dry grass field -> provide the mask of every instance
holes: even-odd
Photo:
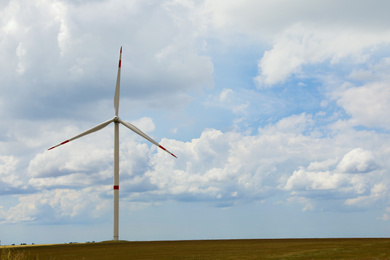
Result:
[[[8,247],[0,247],[0,260],[16,259],[20,260],[29,259],[45,260],[70,259],[155,259],[205,260],[208,259],[212,260],[223,259],[390,259],[390,238],[358,238],[356,239],[262,239],[240,240],[206,240],[182,241],[126,242],[128,241],[76,244],[42,245],[30,246]]]

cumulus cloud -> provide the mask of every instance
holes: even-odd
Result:
[[[290,178],[288,179],[286,184],[284,188],[288,190],[334,190],[339,187],[344,180],[342,175],[338,174],[333,174],[329,172],[308,172],[304,169],[301,169],[294,172]]]
[[[250,135],[232,131],[223,132],[215,129],[205,129],[199,137],[186,142],[164,138],[160,143],[178,155],[178,160],[172,158],[163,151],[142,141],[135,135],[122,135],[120,146],[120,175],[121,199],[130,203],[151,203],[170,200],[183,201],[203,201],[217,207],[229,207],[247,201],[262,201],[278,194],[285,194],[287,203],[297,203],[303,205],[303,211],[315,210],[324,207],[353,207],[361,202],[370,205],[387,196],[387,178],[383,174],[385,163],[379,164],[387,157],[386,142],[382,138],[375,141],[357,134],[349,134],[349,141],[345,138],[343,132],[325,138],[313,133],[317,132],[315,125],[317,118],[304,113],[287,117],[259,128],[257,132]],[[5,222],[22,221],[35,222],[42,212],[49,209],[53,218],[65,222],[70,221],[90,210],[95,211],[101,202],[96,199],[101,197],[104,203],[111,203],[112,181],[112,132],[101,131],[80,139],[76,140],[58,149],[36,155],[30,162],[27,186],[39,192],[23,197],[16,206],[9,209],[3,209],[10,217]],[[378,150],[374,153],[367,148],[355,148],[347,150],[340,140],[366,147],[370,145]],[[60,194],[68,194],[75,205],[71,207],[59,200]],[[148,117],[138,121],[151,130],[155,124]],[[106,213],[103,209],[97,215]],[[76,204],[80,204],[78,209],[74,208]],[[328,199],[333,203],[325,203]],[[76,199],[78,195],[82,200]]]
[[[301,114],[282,119],[274,125],[270,125],[260,129],[256,135],[245,135],[234,132],[223,132],[213,129],[205,130],[200,137],[186,143],[170,140],[164,140],[167,147],[172,147],[181,158],[177,161],[170,161],[165,159],[163,154],[153,156],[150,170],[146,173],[151,183],[159,188],[152,193],[159,194],[159,198],[166,196],[171,198],[196,200],[201,198],[215,203],[219,200],[225,200],[233,202],[242,199],[255,198],[259,199],[271,196],[276,190],[281,189],[294,192],[313,190],[322,190],[331,194],[335,191],[348,194],[345,197],[363,194],[367,188],[367,178],[362,175],[353,175],[342,172],[338,169],[345,169],[346,162],[353,162],[361,160],[366,155],[361,165],[370,164],[373,160],[370,152],[356,149],[337,159],[329,159],[329,156],[337,158],[338,154],[333,152],[332,147],[337,146],[337,140],[318,139],[315,135],[311,135],[313,120],[309,115]],[[298,167],[303,163],[309,164],[308,168],[290,172],[294,167]],[[378,168],[369,166],[363,168],[359,170],[372,171]],[[352,167],[353,163],[349,163],[347,167]],[[238,196],[232,197],[232,192]],[[301,134],[306,131],[306,135]]]
[[[12,156],[0,156],[0,187],[2,191],[0,193],[6,194],[9,193],[14,190],[22,187],[23,183],[16,173],[17,165],[19,161],[18,159]]]
[[[361,64],[367,61],[379,46],[390,44],[390,31],[382,25],[388,23],[389,19],[383,9],[388,3],[384,1],[378,1],[374,4],[363,1],[346,1],[340,2],[318,1],[314,2],[303,0],[293,3],[285,0],[271,1],[266,0],[262,1],[247,0],[238,2],[234,1],[205,1],[204,7],[205,13],[209,15],[214,35],[220,35],[219,39],[229,39],[229,42],[236,42],[240,39],[248,39],[258,41],[260,45],[265,43],[260,39],[265,39],[272,47],[258,60],[258,76],[254,78],[260,89],[269,88],[275,85],[280,85],[292,75],[305,76],[304,66],[330,64],[330,66],[343,62],[349,64]]]
[[[360,207],[364,207],[371,206],[379,200],[387,200],[389,196],[388,191],[388,187],[382,183],[378,183],[380,184],[375,184],[371,189],[369,195],[367,195],[359,196],[355,198],[347,199],[345,202],[345,204],[350,206],[353,205]]]
[[[46,1],[34,2],[19,0],[10,2],[1,11],[2,40],[0,53],[8,63],[2,63],[2,90],[14,95],[23,87],[23,92],[19,93],[19,100],[23,100],[24,106],[17,106],[9,100],[4,100],[5,106],[12,107],[13,113],[18,113],[24,116],[56,116],[64,111],[60,110],[71,100],[74,107],[84,107],[90,103],[107,99],[107,92],[112,93],[114,88],[115,72],[119,48],[123,45],[122,82],[128,86],[122,89],[122,98],[136,99],[140,107],[146,103],[139,100],[148,100],[148,105],[168,108],[185,104],[189,99],[188,92],[199,91],[213,86],[213,65],[209,57],[202,55],[202,50],[197,47],[196,23],[185,19],[192,7],[179,2],[149,4],[131,1],[102,1],[74,4],[57,1]],[[182,13],[177,13],[175,8],[181,7]],[[150,12],[151,16],[143,16],[143,12]],[[121,38],[113,35],[121,31]],[[52,111],[45,111],[45,107],[52,107]],[[176,102],[168,102],[175,96]],[[97,20],[105,23],[96,24]],[[34,65],[39,59],[39,66]],[[114,19],[112,13],[117,13]],[[91,94],[85,95],[86,90]]]
[[[68,174],[72,172],[84,172],[94,170],[98,171],[106,166],[113,154],[105,149],[109,141],[104,141],[100,147],[90,143],[88,143],[88,139],[84,141],[75,141],[72,143],[72,147],[62,147],[56,151],[49,151],[36,155],[34,159],[30,162],[28,170],[30,177],[55,177]],[[107,137],[102,140],[110,139]],[[90,168],[94,165],[93,169]],[[62,138],[65,140],[68,138]]]
[[[301,167],[290,176],[282,188],[291,192],[289,201],[293,202],[303,200],[301,199],[312,201],[319,196],[323,199],[325,194],[327,198],[332,198],[343,201],[341,205],[351,206],[355,205],[360,206],[373,206],[373,203],[379,199],[383,199],[387,197],[387,186],[383,182],[381,171],[372,153],[361,148],[357,148],[347,152],[337,164],[337,160],[327,160],[323,162],[313,162],[307,168]],[[365,175],[359,174],[364,172]]]
[[[377,127],[386,129],[390,129],[390,107],[388,101],[390,97],[389,82],[384,80],[383,82],[369,83],[359,87],[351,87],[344,90],[346,91],[341,91],[340,95],[337,100],[338,104],[343,107],[348,114],[351,115],[351,123],[358,125],[369,127]]]
[[[206,200],[216,204],[220,202],[233,202],[242,199],[254,198],[259,199],[269,196],[275,188],[279,174],[277,168],[285,174],[284,164],[297,156],[303,147],[295,147],[300,141],[310,143],[310,138],[302,136],[296,130],[298,125],[302,125],[301,129],[305,128],[305,121],[311,121],[310,116],[301,115],[279,122],[278,126],[284,134],[277,133],[270,126],[259,130],[259,135],[249,136],[234,132],[225,133],[214,129],[205,130],[200,137],[189,142],[185,142],[163,139],[160,143],[178,154],[181,160],[170,160],[163,151],[153,152],[157,149],[144,144],[138,144],[133,140],[140,140],[134,135],[126,137],[120,146],[121,182],[123,186],[123,196],[130,199],[139,200],[141,196],[145,200],[156,199],[165,200],[170,198],[180,200]],[[30,163],[29,169],[30,175],[29,185],[39,189],[78,188],[82,186],[109,185],[112,181],[112,152],[108,141],[104,141],[102,147],[91,139],[104,137],[90,135],[91,140],[80,139],[70,143],[55,152],[54,150],[37,155]],[[149,120],[143,120],[148,124],[153,125]]]
[[[360,27],[363,31],[374,29],[375,31],[388,30],[384,24],[389,23],[389,18],[384,8],[389,6],[388,2],[381,0],[369,3],[363,0],[355,1],[350,0],[339,2],[331,2],[324,0],[314,2],[307,0],[301,0],[293,2],[286,0],[264,0],[260,1],[252,0],[247,0],[238,2],[233,0],[209,0],[205,2],[205,11],[212,13],[211,17],[212,25],[225,32],[239,32],[259,37],[265,35],[269,37],[277,34],[292,24],[300,22],[308,24],[314,24],[318,27],[328,26],[333,28],[340,27]]]
[[[19,197],[19,204],[7,210],[5,215],[0,221],[3,223],[15,223],[26,222],[51,224],[60,222],[65,223],[71,219],[73,223],[85,220],[92,221],[102,215],[107,213],[108,205],[107,201],[100,199],[92,189],[87,188],[79,191],[67,189],[58,189],[50,191],[44,191],[38,194],[33,194]]]
[[[112,202],[112,130],[104,130],[49,152],[43,152],[49,147],[81,132],[111,115],[119,45],[123,47],[121,105],[132,103],[132,110],[121,107],[121,113],[139,114],[141,109],[186,111],[185,104],[193,98],[207,97],[196,104],[224,110],[218,117],[230,116],[229,123],[252,121],[251,127],[225,125],[220,128],[205,126],[195,136],[185,135],[184,140],[164,139],[160,143],[179,156],[177,160],[132,134],[121,134],[120,153],[120,171],[121,200],[132,206],[163,201],[202,201],[216,207],[231,207],[241,203],[266,200],[274,196],[286,203],[301,204],[304,211],[319,210],[345,210],[376,207],[385,211],[381,219],[388,220],[388,205],[389,135],[384,131],[374,131],[376,127],[388,129],[388,83],[389,61],[386,57],[376,60],[375,55],[384,56],[381,52],[389,44],[387,2],[345,1],[254,1],[201,1],[181,0],[153,2],[129,1],[38,1],[14,0],[0,4],[0,53],[6,62],[0,62],[1,76],[0,116],[2,120],[0,139],[0,184],[5,194],[20,194],[15,205],[0,205],[0,222],[57,223],[82,222],[87,219],[105,217]],[[223,55],[230,55],[228,45],[243,49],[242,42],[256,50],[258,63],[244,77],[256,80],[259,86],[241,87],[232,82],[207,93],[213,86],[214,60]],[[297,85],[311,90],[318,86],[319,105],[308,110],[290,108],[289,103],[298,103],[295,97],[270,87],[282,84],[295,75],[301,78],[314,78],[315,84],[305,82]],[[153,136],[156,117],[142,117],[133,123]],[[333,72],[333,68],[346,64],[344,71]],[[174,128],[174,133],[182,133],[178,123]],[[196,115],[201,117],[211,121],[209,115]],[[361,131],[358,126],[369,128]],[[230,75],[218,75],[227,79]]]
[[[151,132],[155,130],[155,126],[153,122],[152,118],[148,117],[144,117],[137,120],[130,122],[135,125],[140,129],[142,129],[143,132],[147,133]]]
[[[354,64],[361,64],[369,58],[370,52],[366,50],[379,44],[390,43],[390,33],[385,34],[376,32],[366,32],[366,36],[362,37],[362,32],[356,29],[348,30],[335,30],[335,28],[324,28],[320,29],[300,24],[296,24],[287,29],[280,36],[276,38],[271,50],[265,52],[258,64],[259,70],[259,75],[256,80],[260,88],[264,88],[271,87],[276,84],[282,83],[290,76],[294,74],[300,74],[303,66],[311,64],[320,64],[326,62],[333,64],[338,63],[345,59]]]
[[[170,140],[163,140],[165,146],[172,147],[180,156],[180,160],[176,161],[166,160],[163,153],[157,154],[151,158],[151,166],[145,175],[154,186],[153,190],[145,192],[142,196],[158,199],[168,198],[178,200],[193,201],[204,200],[215,205],[232,205],[249,199],[261,200],[271,197],[277,192],[289,192],[287,202],[303,204],[305,211],[320,208],[351,206],[354,199],[363,198],[374,192],[384,177],[382,173],[384,169],[377,162],[378,158],[369,150],[358,148],[347,150],[339,142],[343,135],[326,138],[319,138],[317,134],[311,134],[318,130],[313,128],[315,119],[309,115],[301,114],[291,116],[259,129],[257,134],[251,135],[245,135],[235,132],[223,132],[213,129],[205,130],[200,137],[189,142],[181,142]],[[379,153],[387,154],[385,147],[378,149]],[[329,205],[323,202],[328,200],[335,201]],[[352,143],[360,142],[356,138]],[[372,147],[379,148],[374,143]],[[361,145],[368,145],[365,141]],[[307,164],[306,168],[301,166]]]
[[[361,148],[356,148],[345,155],[340,162],[337,167],[337,170],[344,173],[365,173],[370,172],[378,168],[377,162],[376,164],[373,154],[369,151],[366,151]]]

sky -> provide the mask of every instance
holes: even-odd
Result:
[[[385,0],[238,0],[96,0],[3,0],[0,4],[0,244],[81,242],[111,240],[113,215],[113,125],[52,150],[47,149],[113,117],[113,105],[119,50],[123,47],[119,117],[135,125],[176,155],[176,159],[122,126],[120,130],[120,206],[119,239],[134,241],[203,239],[362,237],[390,237],[390,15],[390,2]]]

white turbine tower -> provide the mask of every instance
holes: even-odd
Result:
[[[129,122],[122,121],[118,116],[119,105],[120,87],[121,62],[122,52],[122,46],[120,52],[118,70],[116,86],[115,94],[114,98],[115,116],[111,119],[100,124],[86,131],[67,140],[48,149],[49,150],[59,146],[67,143],[81,137],[100,130],[105,127],[110,123],[114,122],[114,183],[113,187],[114,195],[114,206],[113,229],[113,240],[119,240],[119,123],[123,124],[123,125],[136,133],[173,156],[177,159],[177,157],[140,130]]]

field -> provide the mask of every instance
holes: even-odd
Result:
[[[262,239],[240,240],[206,240],[182,241],[127,242],[127,241],[74,244],[40,245],[11,247],[0,247],[0,260],[16,259],[20,260],[29,259],[45,260],[46,259],[118,259],[165,259],[196,260],[211,259],[215,260],[220,259],[390,259],[390,238],[358,238],[354,239]]]

